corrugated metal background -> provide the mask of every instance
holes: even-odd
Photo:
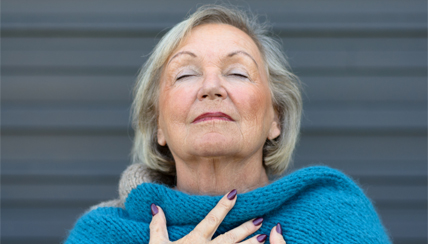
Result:
[[[63,240],[80,214],[91,205],[117,197],[118,176],[128,165],[133,132],[129,125],[129,109],[131,101],[131,90],[138,70],[157,41],[167,29],[171,27],[197,6],[197,1],[103,1],[3,0],[1,8],[1,121],[2,125],[1,164],[1,239],[3,244],[40,243],[58,243]],[[274,34],[281,38],[293,70],[305,84],[303,127],[292,170],[310,165],[321,164],[340,169],[354,178],[373,201],[395,243],[427,243],[427,1],[366,0],[352,1],[231,1],[258,13],[272,22]]]

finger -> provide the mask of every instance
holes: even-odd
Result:
[[[267,238],[267,235],[265,234],[260,234],[262,235],[257,235],[243,242],[238,243],[240,244],[257,244],[264,243]]]
[[[218,203],[208,214],[195,228],[194,231],[201,234],[205,238],[211,240],[211,239],[218,227],[225,217],[235,204],[236,200],[237,191],[234,189],[223,197]]]
[[[271,244],[286,244],[286,243],[283,237],[282,232],[282,228],[279,222],[275,227],[273,227],[270,233],[270,239],[269,239]]]
[[[241,225],[221,235],[214,239],[217,243],[236,243],[244,239],[256,231],[262,226],[263,218],[260,217],[249,221],[244,223]]]
[[[167,233],[166,223],[166,219],[163,210],[158,206],[154,204],[151,205],[151,211],[153,216],[149,227],[150,229],[150,244],[160,244],[169,243],[168,232]]]

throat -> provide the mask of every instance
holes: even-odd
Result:
[[[219,195],[223,195],[234,189],[237,189],[238,193],[244,193],[269,184],[269,182],[265,169],[260,161],[256,163],[245,162],[228,162],[225,160],[208,159],[210,160],[202,160],[194,164],[181,164],[176,162],[177,172],[177,190],[190,194],[199,195],[208,195],[212,196]]]

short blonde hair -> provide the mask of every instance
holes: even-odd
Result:
[[[219,5],[204,5],[186,19],[175,26],[163,36],[142,68],[138,77],[134,92],[134,100],[132,106],[132,118],[135,135],[132,156],[133,163],[144,163],[152,176],[152,180],[169,185],[174,185],[175,167],[174,160],[167,146],[162,147],[157,142],[157,126],[160,79],[164,66],[170,56],[194,27],[201,25],[211,23],[228,24],[241,30],[251,37],[259,49],[263,57],[273,101],[273,105],[279,119],[281,128],[281,134],[273,140],[267,140],[264,146],[264,165],[269,175],[274,176],[283,173],[289,164],[299,135],[302,106],[300,91],[300,83],[297,77],[289,71],[288,64],[281,50],[279,43],[269,36],[267,27],[258,23],[256,18],[238,9]]]

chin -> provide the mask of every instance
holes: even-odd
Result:
[[[239,140],[237,140],[232,137],[228,137],[212,133],[214,135],[205,135],[199,139],[194,141],[192,148],[194,149],[194,154],[204,157],[217,157],[233,155],[239,152],[240,145]]]

